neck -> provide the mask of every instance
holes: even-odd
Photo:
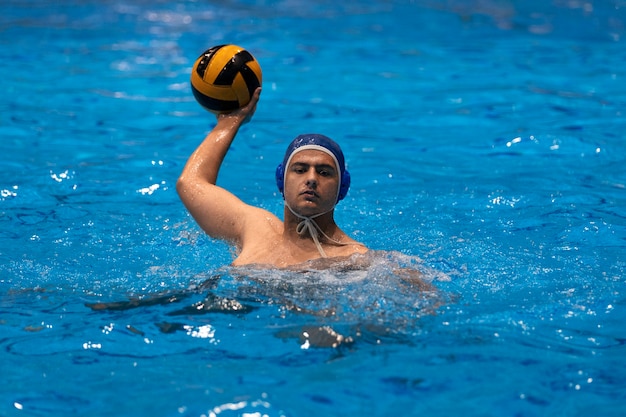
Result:
[[[314,221],[324,233],[330,234],[334,234],[336,226],[334,219],[334,208],[329,211],[308,216],[303,215],[296,212],[285,203],[284,210],[284,224],[285,232],[292,234],[297,235],[296,230],[297,226],[305,219],[310,219]]]
[[[321,256],[327,257],[320,243],[326,241],[338,244],[332,237],[336,229],[336,225],[334,221],[333,214],[334,208],[328,211],[310,216],[304,216],[295,212],[286,202],[285,205],[285,211],[284,232],[286,236],[291,239],[302,239],[304,236],[312,240]]]

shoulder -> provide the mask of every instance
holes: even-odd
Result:
[[[242,219],[243,224],[242,237],[242,244],[244,244],[248,241],[259,239],[264,239],[269,235],[282,234],[283,228],[283,222],[275,215],[267,210],[253,206],[247,206],[245,212],[245,219]]]
[[[340,240],[340,245],[343,246],[350,251],[354,253],[365,253],[369,251],[366,245],[356,240],[351,237],[341,229],[338,229],[341,235]]]
[[[348,256],[358,254],[364,254],[368,252],[368,248],[362,243],[352,240],[348,242],[345,242],[339,251],[342,256]]]
[[[274,264],[277,260],[275,259],[280,250],[280,245],[282,241],[283,223],[280,219],[269,211],[251,206],[247,211],[245,218],[241,218],[241,233],[236,243],[237,251],[237,256],[232,265],[259,264]]]

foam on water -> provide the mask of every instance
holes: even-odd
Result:
[[[623,64],[626,10],[620,2],[463,1],[277,2],[56,2],[8,0],[0,4],[0,52],[3,87],[0,103],[0,350],[4,383],[0,389],[0,414],[61,415],[233,415],[385,415],[401,413],[408,415],[624,415],[624,351],[625,183],[626,82]],[[239,43],[254,52],[264,68],[265,88],[253,122],[242,129],[220,171],[220,184],[250,203],[281,215],[283,207],[272,177],[286,144],[302,131],[325,133],[342,143],[354,183],[335,214],[344,231],[373,249],[363,270],[340,264],[321,270],[312,263],[302,272],[230,267],[232,248],[206,237],[184,210],[173,187],[186,159],[215,120],[194,102],[187,83],[194,58],[210,44]],[[400,271],[419,270],[431,291]]]

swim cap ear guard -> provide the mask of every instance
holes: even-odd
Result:
[[[304,134],[295,138],[287,148],[283,161],[277,166],[275,175],[278,188],[284,198],[284,189],[285,171],[292,156],[299,151],[307,149],[316,149],[327,153],[332,156],[335,160],[340,173],[340,184],[338,193],[337,202],[343,199],[346,195],[350,186],[351,178],[349,173],[345,167],[345,161],[343,153],[338,144],[331,139],[321,134]]]

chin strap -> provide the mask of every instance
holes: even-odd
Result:
[[[315,244],[320,254],[323,258],[327,258],[327,257],[319,241],[319,236],[320,234],[329,241],[338,245],[347,245],[347,244],[333,239],[324,233],[320,226],[313,220],[316,218],[332,211],[334,207],[327,211],[309,217],[303,216],[297,213],[285,202],[285,206],[297,217],[302,220],[296,227],[296,232],[301,236],[308,232]]]

